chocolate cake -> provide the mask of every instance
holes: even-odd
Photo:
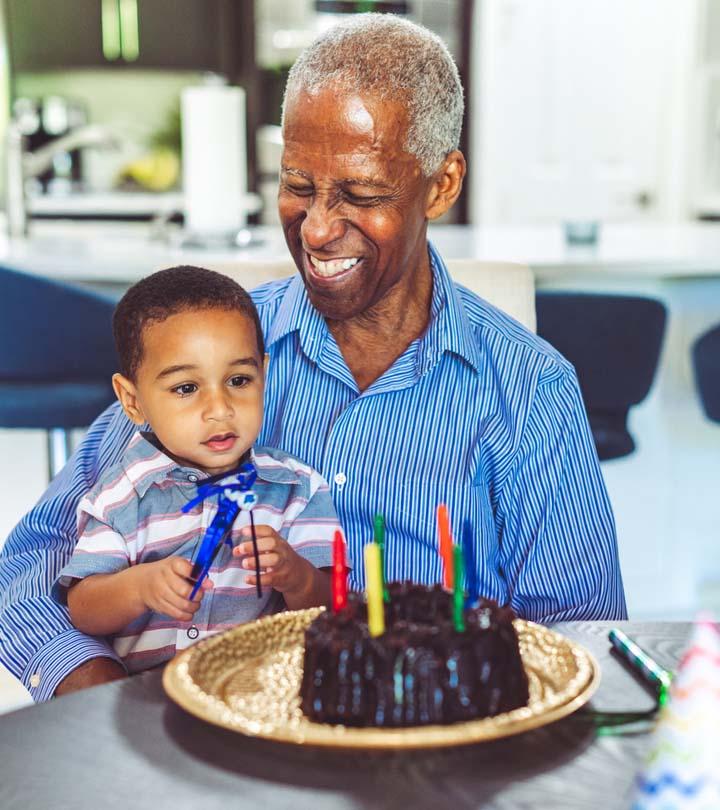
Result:
[[[366,606],[360,594],[349,594],[347,606],[337,613],[325,611],[306,629],[304,667],[301,689],[301,709],[312,721],[353,726],[399,727],[450,723],[491,716],[528,704],[528,683],[521,659],[511,610],[486,599],[465,612],[466,631],[456,632],[452,619],[452,596],[439,586],[431,588],[407,583],[389,583],[390,600],[385,606],[385,634],[372,638],[368,631]]]

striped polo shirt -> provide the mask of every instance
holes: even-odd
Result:
[[[258,441],[303,459],[326,479],[354,561],[362,560],[361,548],[372,536],[373,515],[385,515],[387,576],[429,583],[442,581],[434,510],[441,501],[448,505],[455,539],[467,520],[481,593],[510,605],[523,617],[542,622],[625,618],[626,612],[613,517],[574,369],[554,348],[481,298],[452,281],[439,253],[429,244],[433,283],[429,325],[381,377],[361,392],[323,318],[310,304],[300,276],[260,287],[251,293],[258,309],[270,357],[266,384],[264,424]],[[121,456],[135,429],[116,403],[98,417],[75,454],[31,512],[15,527],[0,555],[0,657],[40,701],[50,696],[61,679],[89,658],[116,655],[102,640],[85,636],[71,626],[66,609],[51,598],[50,588],[77,543],[75,510],[80,499]],[[362,565],[355,565],[350,584],[363,587]]]
[[[151,435],[135,433],[121,461],[110,468],[78,507],[78,541],[71,559],[59,575],[56,595],[63,600],[65,587],[73,580],[96,574],[114,574],[137,564],[150,563],[173,555],[193,560],[205,532],[217,512],[218,496],[208,498],[186,514],[181,508],[196,495],[197,486],[210,480],[207,474],[194,468],[181,466],[158,448]],[[266,587],[259,599],[254,585],[246,583],[251,572],[241,568],[242,559],[234,556],[224,543],[209,572],[215,587],[205,593],[192,622],[181,622],[149,610],[111,638],[114,648],[131,673],[160,664],[196,640],[281,609],[283,602],[280,593]],[[252,512],[256,525],[270,525],[302,556],[318,568],[332,565],[332,537],[339,526],[327,485],[316,471],[282,451],[266,448],[252,449],[250,458],[258,473],[253,489],[258,501]],[[250,523],[249,513],[240,511],[229,536],[235,546],[242,529]],[[218,483],[234,474],[230,472],[212,479]]]

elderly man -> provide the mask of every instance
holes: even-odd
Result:
[[[440,256],[427,241],[427,224],[450,209],[460,193],[466,165],[458,146],[463,109],[462,90],[454,63],[438,37],[399,18],[371,14],[354,17],[321,36],[298,60],[289,76],[284,105],[284,137],[279,208],[287,243],[300,273],[294,279],[264,286],[254,292],[270,354],[265,423],[259,442],[293,453],[321,471],[329,482],[353,560],[360,560],[376,513],[385,515],[387,577],[436,583],[441,577],[434,516],[437,503],[447,503],[456,535],[465,530],[472,539],[481,591],[533,620],[624,618],[625,609],[613,520],[573,369],[558,353],[504,314],[452,282]],[[98,418],[72,460],[6,542],[0,578],[2,660],[40,700],[124,674],[109,645],[73,630],[64,609],[49,597],[50,586],[76,543],[75,508],[80,497],[122,452],[134,429],[115,405]],[[350,584],[363,587],[362,570],[353,568]]]

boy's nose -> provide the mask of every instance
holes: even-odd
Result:
[[[204,411],[204,415],[206,419],[219,421],[230,418],[235,414],[229,398],[224,392],[210,392],[207,396]]]

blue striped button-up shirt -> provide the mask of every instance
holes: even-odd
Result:
[[[430,583],[441,581],[435,514],[437,503],[447,503],[454,534],[459,537],[464,521],[470,521],[481,594],[512,605],[519,615],[537,621],[625,618],[626,614],[613,519],[574,370],[556,351],[509,317],[452,281],[439,255],[429,247],[434,280],[429,326],[379,379],[361,393],[321,315],[310,305],[300,277],[259,287],[254,294],[270,353],[264,425],[258,442],[294,454],[321,472],[329,483],[353,561],[362,561],[362,545],[371,539],[374,514],[383,513],[386,523],[387,577]],[[72,629],[65,608],[53,601],[49,591],[76,544],[75,510],[81,497],[120,456],[135,430],[116,404],[98,418],[66,468],[7,540],[0,569],[0,653],[3,663],[23,681],[37,700],[50,697],[61,679],[84,661],[99,655],[115,657],[111,648]],[[364,586],[362,565],[353,567],[351,585]]]

